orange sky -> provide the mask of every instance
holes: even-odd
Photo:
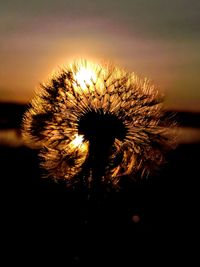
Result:
[[[0,47],[0,101],[28,102],[32,97],[35,89],[41,81],[45,81],[50,73],[60,65],[67,63],[76,58],[87,58],[95,60],[109,60],[138,74],[149,78],[157,85],[166,92],[166,107],[175,109],[200,111],[200,77],[199,73],[200,65],[200,39],[198,25],[200,25],[198,9],[200,6],[198,1],[176,0],[165,5],[163,1],[154,0],[150,2],[144,0],[132,2],[127,0],[119,3],[114,1],[78,1],[69,5],[63,0],[49,1],[46,9],[47,2],[38,0],[28,4],[27,1],[22,0],[15,4],[3,3],[0,12],[0,34],[1,38]],[[164,8],[164,13],[160,14]]]

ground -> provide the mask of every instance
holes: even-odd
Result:
[[[125,181],[120,191],[107,192],[97,200],[91,200],[82,188],[67,189],[63,183],[59,184],[53,181],[41,178],[41,171],[39,167],[37,152],[24,146],[14,147],[1,144],[0,151],[1,181],[2,208],[1,215],[3,248],[9,255],[6,259],[7,264],[14,259],[16,263],[24,263],[28,266],[33,263],[38,265],[43,262],[46,267],[48,262],[57,261],[51,266],[82,266],[86,264],[93,266],[120,263],[120,266],[137,266],[136,261],[142,264],[144,260],[150,263],[157,263],[162,267],[164,263],[184,260],[189,254],[190,249],[195,255],[194,245],[197,232],[198,194],[197,190],[200,143],[191,143],[189,144],[179,144],[176,149],[167,155],[167,162],[160,171],[159,175],[139,182],[133,182]],[[195,258],[190,255],[190,262]]]

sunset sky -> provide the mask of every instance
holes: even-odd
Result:
[[[122,1],[112,0],[82,0],[71,1],[63,0],[36,0],[32,1],[22,0],[13,0],[6,1],[0,0],[0,101],[19,102],[27,103],[32,98],[35,88],[51,74],[54,69],[77,58],[87,58],[99,61],[108,60],[137,73],[138,75],[147,77],[166,92],[166,106],[173,109],[184,110],[200,111],[200,0],[175,0],[171,1],[157,0],[126,0]]]

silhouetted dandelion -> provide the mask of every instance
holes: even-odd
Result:
[[[49,176],[57,180],[62,179],[73,182],[81,174],[88,183],[98,176],[102,182],[107,182],[116,185],[122,177],[127,176],[131,178],[146,177],[164,161],[163,155],[173,144],[169,129],[174,124],[162,118],[162,108],[163,98],[155,87],[146,79],[139,78],[134,74],[107,64],[102,66],[85,61],[77,61],[54,74],[47,83],[41,84],[24,117],[23,128],[23,136],[26,143],[34,148],[40,149],[41,165],[47,172]]]

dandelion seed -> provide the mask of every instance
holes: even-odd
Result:
[[[47,83],[41,85],[24,116],[23,125],[23,137],[26,143],[34,148],[40,149],[41,163],[42,167],[46,169],[49,176],[55,179],[65,179],[72,182],[81,172],[86,176],[96,173],[102,181],[116,185],[125,175],[131,178],[146,177],[154,170],[158,168],[163,161],[165,152],[173,146],[173,139],[169,130],[174,124],[167,119],[161,119],[163,98],[155,87],[146,79],[140,79],[133,73],[107,65],[102,66],[85,61],[78,61],[68,66],[50,79]],[[93,178],[88,177],[88,181]]]

